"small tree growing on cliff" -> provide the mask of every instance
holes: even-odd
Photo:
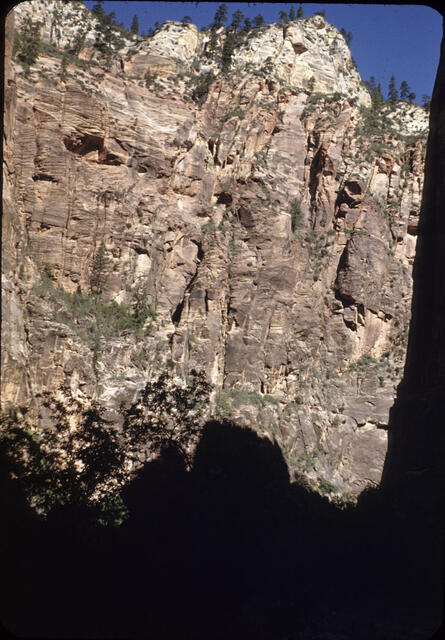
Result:
[[[107,23],[107,16],[103,6],[103,0],[98,0],[98,2],[94,5],[92,9],[92,13],[96,18],[99,22],[101,26],[105,26]]]
[[[64,53],[61,60],[60,77],[62,81],[65,81],[67,76],[68,59],[68,55],[66,51]]]
[[[244,17],[244,15],[241,10],[237,9],[232,15],[232,21],[230,27],[235,31],[237,31],[240,27],[243,21]]]
[[[220,4],[214,16],[214,19],[212,24],[211,27],[213,30],[216,30],[223,26],[223,25],[227,20],[227,14],[228,10],[226,5],[224,4]]]
[[[137,15],[135,14],[133,18],[130,30],[133,34],[138,35],[139,33],[139,21]]]
[[[23,63],[25,73],[29,73],[29,67],[37,61],[41,49],[40,30],[40,24],[32,22],[30,18],[26,17],[23,23],[22,30],[15,40],[14,49],[17,54],[18,59]]]
[[[106,255],[106,251],[104,242],[102,239],[98,250],[95,255],[92,262],[91,268],[90,283],[91,291],[99,295],[102,294],[107,281],[109,265],[109,260]]]
[[[426,111],[429,111],[431,106],[431,96],[426,94],[425,93],[422,97],[422,105]]]
[[[221,69],[222,73],[226,75],[229,72],[233,55],[234,53],[236,42],[236,37],[234,32],[229,32],[225,39],[221,56]]]
[[[340,29],[340,33],[344,38],[345,40],[347,45],[350,46],[351,43],[353,38],[353,34],[350,32],[348,32],[343,28]]]
[[[295,198],[291,203],[290,209],[291,221],[292,232],[295,233],[299,229],[304,226],[304,217],[301,209],[300,202]]]
[[[278,23],[279,24],[281,24],[282,25],[287,23],[289,19],[288,13],[282,10],[279,12]]]
[[[211,85],[215,77],[212,71],[200,76],[197,84],[193,90],[191,97],[196,103],[200,105],[204,103],[206,99]]]
[[[254,18],[253,23],[254,21],[254,26],[258,28],[263,26],[265,21],[264,20],[263,16],[260,14],[259,14]]]
[[[247,17],[244,20],[243,31],[244,33],[248,33],[251,30],[252,26],[251,20]]]
[[[394,75],[390,77],[390,79],[388,87],[388,99],[391,104],[395,104],[397,102],[398,98],[398,92],[396,88],[396,83]]]
[[[408,96],[410,93],[410,89],[408,83],[404,80],[403,80],[400,85],[399,93],[401,101],[402,100],[407,100]]]

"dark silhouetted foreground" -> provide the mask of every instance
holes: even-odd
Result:
[[[183,457],[173,444],[156,460],[145,465],[138,478],[127,487],[124,498],[131,517],[118,528],[99,526],[87,506],[54,508],[44,522],[30,512],[14,481],[9,480],[2,464],[2,549],[3,581],[7,586],[0,617],[8,629],[20,637],[87,638],[219,639],[248,638],[277,640],[305,638],[395,639],[430,638],[440,624],[441,606],[440,564],[441,534],[439,521],[425,524],[414,518],[396,519],[380,490],[364,493],[357,508],[339,509],[290,480],[279,447],[234,424],[210,422],[204,428],[191,469],[187,470]]]

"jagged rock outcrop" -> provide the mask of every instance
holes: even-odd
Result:
[[[24,415],[38,429],[41,418],[42,393],[68,383],[72,394],[85,405],[94,397],[111,416],[134,401],[147,379],[155,378],[166,368],[184,380],[192,369],[203,370],[216,389],[211,414],[228,416],[279,441],[291,470],[304,474],[330,494],[357,493],[368,483],[379,483],[386,449],[388,414],[403,367],[411,294],[411,267],[415,252],[427,119],[424,109],[404,103],[372,113],[369,94],[359,77],[343,37],[320,16],[251,31],[235,52],[229,78],[218,72],[217,58],[209,53],[209,35],[188,24],[166,23],[149,39],[125,40],[104,69],[95,20],[75,3],[30,3],[15,8],[18,29],[28,11],[42,22],[41,36],[47,44],[28,74],[16,57],[8,68],[3,237],[3,298],[2,401],[4,410]],[[58,47],[71,45],[82,24],[84,33],[78,58],[71,56],[64,71]],[[100,308],[91,304],[92,270],[103,283]],[[65,27],[59,37],[51,27],[56,9]],[[217,48],[225,37],[221,29]]]

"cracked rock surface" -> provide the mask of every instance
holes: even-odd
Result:
[[[37,427],[43,419],[41,395],[65,385],[86,406],[94,397],[111,416],[122,403],[130,405],[147,380],[156,378],[167,368],[183,380],[192,369],[204,371],[215,387],[210,415],[228,417],[279,442],[291,472],[306,475],[313,485],[333,495],[355,494],[380,480],[387,443],[386,425],[403,366],[411,300],[411,266],[414,258],[428,121],[424,109],[402,102],[384,107],[392,127],[367,130],[365,114],[372,103],[342,36],[320,16],[294,21],[285,31],[275,24],[255,30],[235,52],[229,76],[223,76],[208,53],[208,36],[192,26],[166,22],[151,38],[127,40],[106,69],[94,44],[95,20],[85,16],[86,35],[78,62],[70,60],[65,77],[56,51],[74,38],[79,24],[78,4],[32,1],[14,9],[17,30],[28,12],[42,20],[41,37],[48,45],[27,75],[9,48],[6,81],[3,241],[2,409],[19,410]],[[107,315],[111,326],[97,339],[87,301],[91,291],[92,268],[102,254],[102,303],[115,310],[143,308],[148,312],[138,331]],[[202,100],[193,99],[193,90],[211,68],[216,76]],[[64,28],[58,39],[49,28],[55,7],[64,13]],[[274,58],[273,71],[263,68],[268,56]],[[156,77],[151,84],[146,80],[147,70]]]

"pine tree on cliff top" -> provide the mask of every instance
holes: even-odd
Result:
[[[233,14],[232,17],[231,28],[235,31],[239,29],[244,18],[244,15],[241,10],[237,9]]]
[[[398,99],[398,92],[396,88],[396,83],[394,75],[393,74],[390,79],[388,87],[388,99],[391,104],[394,104]]]
[[[130,31],[133,33],[137,35],[139,34],[139,23],[137,15],[134,15],[131,26]]]
[[[260,27],[264,25],[264,19],[262,15],[260,14],[259,14],[254,18],[253,22],[255,27]]]
[[[223,25],[227,20],[227,16],[228,10],[226,5],[225,4],[221,4],[218,8],[215,14],[213,22],[211,26],[213,30],[215,30],[223,26]]]

